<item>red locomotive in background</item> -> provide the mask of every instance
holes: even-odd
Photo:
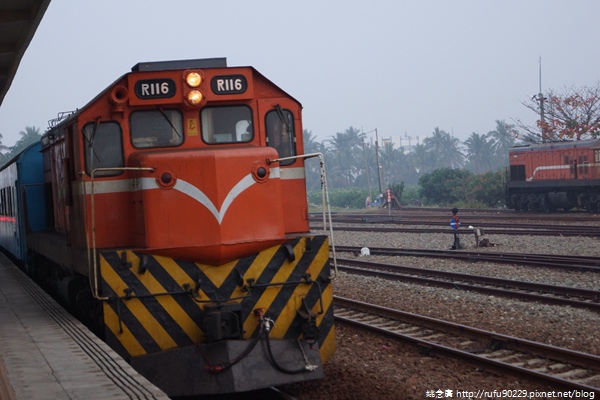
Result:
[[[568,210],[574,208],[584,209],[593,212],[598,212],[600,208],[600,139],[522,145],[511,148],[509,154],[509,174],[506,191],[506,204],[508,208],[518,210],[552,211],[558,209]]]
[[[39,143],[25,151],[16,164],[0,170],[0,208],[8,217],[1,220],[0,244],[24,262],[27,272],[50,288],[142,374],[171,396],[236,392],[324,377],[322,364],[334,354],[335,342],[328,236],[310,234],[305,180],[301,104],[251,67],[227,67],[225,59],[139,63],[80,109],[53,124]],[[26,181],[18,176],[28,171],[36,176]]]

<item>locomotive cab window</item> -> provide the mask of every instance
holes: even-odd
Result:
[[[510,168],[510,180],[513,181],[524,181],[526,180],[525,169],[525,165],[511,165]]]
[[[296,155],[295,142],[294,121],[292,113],[290,111],[279,108],[278,109],[268,112],[265,119],[267,136],[267,144],[271,147],[277,149],[279,157],[287,157]],[[290,160],[281,162],[281,165],[287,165],[293,163],[295,160]]]
[[[89,176],[96,168],[119,168],[124,166],[124,161],[121,129],[119,124],[115,122],[105,122],[99,123],[93,122],[85,125],[83,129],[85,147],[84,152],[86,172]],[[112,176],[120,174],[123,171],[118,170],[114,171],[97,171],[93,176]]]
[[[202,127],[202,138],[204,142],[210,144],[233,143],[243,143],[251,141],[254,135],[253,131],[252,116],[252,112],[250,108],[245,106],[228,106],[226,107],[207,107],[202,110],[200,115]]]
[[[133,112],[130,116],[130,132],[132,145],[137,148],[171,147],[183,144],[183,126],[181,113],[177,110],[168,110],[158,109]]]

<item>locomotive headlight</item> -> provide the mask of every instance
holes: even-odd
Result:
[[[188,86],[194,88],[198,87],[201,83],[202,82],[202,78],[200,74],[196,72],[191,72],[189,73],[188,73],[185,79]]]
[[[189,103],[193,105],[197,105],[201,103],[203,96],[201,92],[197,90],[191,90],[187,95],[187,99]]]

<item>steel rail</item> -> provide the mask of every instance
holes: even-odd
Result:
[[[463,228],[469,225],[487,230],[490,228],[499,228],[511,230],[515,229],[528,230],[559,230],[567,232],[580,232],[585,233],[600,234],[600,228],[596,225],[574,225],[558,224],[540,223],[498,222],[482,221],[461,217],[462,233],[473,233],[467,228]],[[332,219],[332,222],[339,224],[369,224],[421,226],[438,226],[449,227],[449,219],[438,220],[434,221],[419,219],[407,219],[395,217],[387,218],[378,217],[352,218],[341,218],[337,217]]]
[[[600,391],[600,356],[593,355],[536,342],[437,319],[340,297],[334,296],[335,317],[337,322],[345,323],[412,343],[429,352],[441,352],[484,365],[520,373],[550,382],[561,387],[596,392]]]
[[[600,215],[587,213],[568,214],[556,213],[532,214],[489,212],[475,212],[467,213],[460,209],[460,219],[466,221],[471,221],[478,219],[488,221],[492,220],[509,221],[537,221],[542,224],[549,222],[587,222],[600,221]],[[357,222],[363,221],[368,222],[403,221],[407,220],[422,221],[432,221],[436,220],[443,221],[449,220],[450,216],[449,209],[437,214],[433,213],[422,213],[410,212],[409,209],[403,209],[399,211],[394,211],[390,214],[384,213],[333,213],[332,215],[334,222],[345,220]],[[316,214],[312,213],[308,216],[310,220],[317,220]]]
[[[600,272],[600,257],[575,256],[565,255],[529,254],[469,251],[417,249],[385,248],[369,247],[370,255],[401,256],[430,257],[441,258],[450,258],[463,260],[471,262],[487,261],[491,262],[527,265],[541,267],[556,268],[579,271],[587,271]],[[348,252],[359,254],[361,250],[361,247],[351,246],[336,246],[337,252]]]
[[[505,229],[485,229],[485,234],[489,235],[493,234],[498,235],[509,235],[514,236],[518,235],[557,236],[587,236],[596,237],[600,236],[600,229],[584,230],[562,230],[542,228],[538,229],[517,229],[514,225]],[[333,230],[338,231],[372,232],[385,233],[443,233],[450,234],[454,232],[450,229],[449,224],[447,228],[416,228],[394,227],[395,228],[376,226],[335,226]],[[459,229],[457,233],[463,235],[467,234],[472,235],[473,231],[469,229]],[[311,225],[311,230],[324,230],[323,225]]]
[[[407,281],[419,284],[481,293],[530,301],[535,301],[547,304],[562,305],[588,309],[596,312],[600,311],[600,291],[563,286],[559,286],[476,275],[463,274],[436,270],[386,264],[338,258],[338,269],[347,273],[368,276],[375,276],[394,280]]]

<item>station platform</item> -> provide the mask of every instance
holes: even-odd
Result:
[[[4,255],[0,253],[0,400],[34,400],[39,399],[52,400],[79,399],[83,400],[108,399],[145,399],[168,400],[169,397],[135,371],[123,359],[67,312],[31,280]]]

